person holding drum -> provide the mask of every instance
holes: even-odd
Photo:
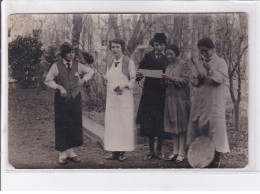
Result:
[[[229,147],[227,135],[225,115],[225,86],[223,85],[228,77],[228,69],[225,60],[216,55],[215,46],[212,40],[208,38],[204,38],[199,40],[197,46],[201,56],[191,59],[191,83],[194,87],[194,91],[192,97],[190,118],[187,135],[187,144],[191,144],[197,136],[205,135],[211,138],[215,148],[215,157],[213,161],[209,167],[219,167],[219,163],[220,153],[224,153],[229,152]]]
[[[180,52],[178,46],[174,45],[166,46],[166,56],[169,63],[163,76],[165,80],[166,89],[165,98],[164,123],[164,131],[168,133],[173,134],[173,154],[169,156],[166,160],[176,160],[176,163],[179,163],[183,161],[185,156],[185,148],[186,134],[188,126],[189,117],[190,109],[190,100],[189,77],[189,64],[182,60],[178,57]]]

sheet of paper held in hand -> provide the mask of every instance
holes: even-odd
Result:
[[[147,77],[158,78],[162,78],[163,76],[163,71],[161,70],[151,70],[143,69],[139,69],[139,72],[143,74],[143,76]]]

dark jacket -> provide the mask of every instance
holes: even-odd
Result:
[[[162,79],[156,78],[152,78],[146,77],[144,83],[143,90],[137,115],[136,123],[140,125],[140,136],[162,137],[164,134],[164,125],[163,127],[164,119],[164,113],[165,91],[165,87]],[[156,59],[154,50],[144,55],[143,59],[140,64],[139,69],[159,70],[163,70],[165,72],[167,64],[167,60],[164,54],[158,59]]]

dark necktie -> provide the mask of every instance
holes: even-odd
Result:
[[[115,67],[117,67],[117,65],[121,62],[115,62]]]
[[[71,69],[70,63],[65,64],[67,65],[67,68],[70,73]]]

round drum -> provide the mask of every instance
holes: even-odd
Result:
[[[214,145],[211,139],[211,138],[208,137],[203,135],[196,138],[190,146],[187,154],[188,162],[192,168],[204,168],[208,166],[213,160],[214,159],[215,151]]]

